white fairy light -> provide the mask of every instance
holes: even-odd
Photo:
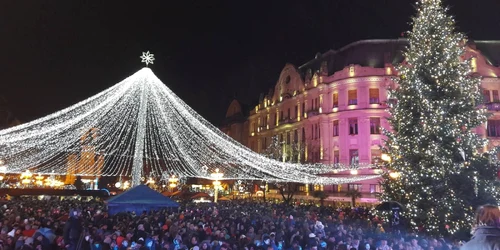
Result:
[[[149,64],[154,64],[153,60],[154,61],[155,60],[154,55],[155,54],[151,54],[148,50],[147,52],[142,52],[142,56],[140,58],[142,59],[141,63],[142,62],[146,64],[147,67],[148,65]]]
[[[373,167],[368,164],[359,166],[311,164],[299,164],[276,161],[252,151],[229,137],[194,111],[159,80],[149,68],[143,68],[118,84],[90,98],[58,112],[31,122],[0,131],[0,157],[7,167],[6,173],[21,173],[28,169],[37,174],[72,174],[84,176],[131,176],[133,185],[140,183],[143,176],[161,177],[168,173],[175,173],[179,178],[194,177],[210,179],[211,175],[218,167],[224,174],[224,179],[264,180],[270,182],[295,182],[317,184],[337,184],[360,181],[379,177],[379,175],[346,175],[331,177],[321,175],[338,171],[345,171]]]

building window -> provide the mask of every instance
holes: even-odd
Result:
[[[281,109],[280,114],[280,121],[281,121],[285,120],[283,118],[283,112]]]
[[[362,191],[362,184],[357,184],[349,183],[348,186],[348,190],[356,190],[360,192]]]
[[[490,137],[500,137],[500,120],[488,120],[487,123],[487,135]]]
[[[278,114],[276,113],[274,113],[274,119],[275,125],[277,123],[278,119]]]
[[[336,164],[340,163],[340,157],[339,150],[335,150],[333,156],[334,156],[333,161],[334,164]]]
[[[332,133],[334,137],[337,136],[339,136],[339,122],[338,120],[334,120],[333,123],[333,129]]]
[[[298,143],[298,132],[296,128],[294,131],[294,143]]]
[[[282,143],[284,138],[283,139],[283,134],[280,134],[279,137],[279,142]]]
[[[298,105],[295,106],[295,111],[294,115],[296,115],[293,117],[297,118],[298,116]]]
[[[291,137],[290,132],[290,131],[287,132],[287,136],[286,141],[287,145],[290,145],[291,141]]]
[[[498,90],[493,90],[492,92],[493,98],[493,102],[500,102],[499,94]]]
[[[302,111],[305,115],[306,110],[305,107],[305,103],[306,102],[302,103],[302,108],[301,113]]]
[[[319,109],[319,98],[315,98],[311,101],[313,101],[313,110],[315,110],[315,111]]]
[[[370,134],[380,134],[380,118],[376,117],[372,117],[371,119],[370,117]]]
[[[381,188],[380,184],[370,184],[370,193],[381,193]]]
[[[352,165],[358,165],[359,161],[358,150],[356,149],[351,149],[349,152],[349,156],[351,166]]]
[[[377,88],[370,88],[369,91],[369,103],[372,104],[376,104],[380,103],[379,100],[379,89]]]
[[[352,135],[357,135],[358,133],[358,119],[356,118],[350,118],[349,121],[349,134]]]
[[[357,90],[349,90],[348,93],[348,105],[357,105]]]
[[[302,186],[299,186],[299,192],[305,192],[306,190],[305,186],[304,185],[300,185]]]
[[[337,108],[338,106],[338,93],[334,93],[332,94],[333,108]]]
[[[376,165],[380,163],[381,153],[381,151],[377,149],[372,149],[371,152],[371,164]]]
[[[306,140],[305,128],[303,126],[302,130],[302,134],[301,138],[302,142],[305,142]]]
[[[490,103],[491,101],[490,95],[490,91],[488,90],[484,90],[482,91],[483,93],[483,103]]]
[[[252,123],[252,132],[255,132],[253,133],[257,132],[257,128],[255,123]]]
[[[323,185],[317,185],[317,184],[313,186],[313,190],[316,191],[323,191]]]
[[[341,185],[332,185],[332,192],[336,193],[340,192],[341,188]]]

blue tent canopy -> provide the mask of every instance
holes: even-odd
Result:
[[[179,204],[167,197],[166,197],[154,190],[145,185],[139,185],[123,193],[112,198],[107,201],[108,209],[109,214],[113,215],[120,212],[135,212],[137,215],[145,211],[158,210],[168,208],[178,208]]]

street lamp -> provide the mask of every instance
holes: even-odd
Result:
[[[214,184],[214,203],[217,203],[218,194],[218,190],[221,184],[221,182],[219,180],[223,177],[223,173],[219,172],[219,168],[216,168],[214,173],[211,174],[212,179],[214,179],[213,186]]]

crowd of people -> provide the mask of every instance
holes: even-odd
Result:
[[[132,213],[122,213],[114,215],[108,215],[105,204],[100,201],[18,199],[4,202],[0,209],[0,250],[40,250],[59,249],[78,250],[82,249],[101,250],[122,250],[129,249],[150,250],[169,249],[216,250],[257,249],[272,250],[326,250],[437,250],[460,249],[462,242],[402,233],[398,230],[388,233],[384,228],[384,224],[371,214],[368,208],[341,208],[309,206],[287,206],[279,204],[237,201],[215,204],[185,204],[178,210],[151,211],[140,214]],[[500,214],[498,207],[486,206],[477,222],[475,237],[461,249],[500,249]],[[478,248],[473,242],[487,242],[493,248]]]

